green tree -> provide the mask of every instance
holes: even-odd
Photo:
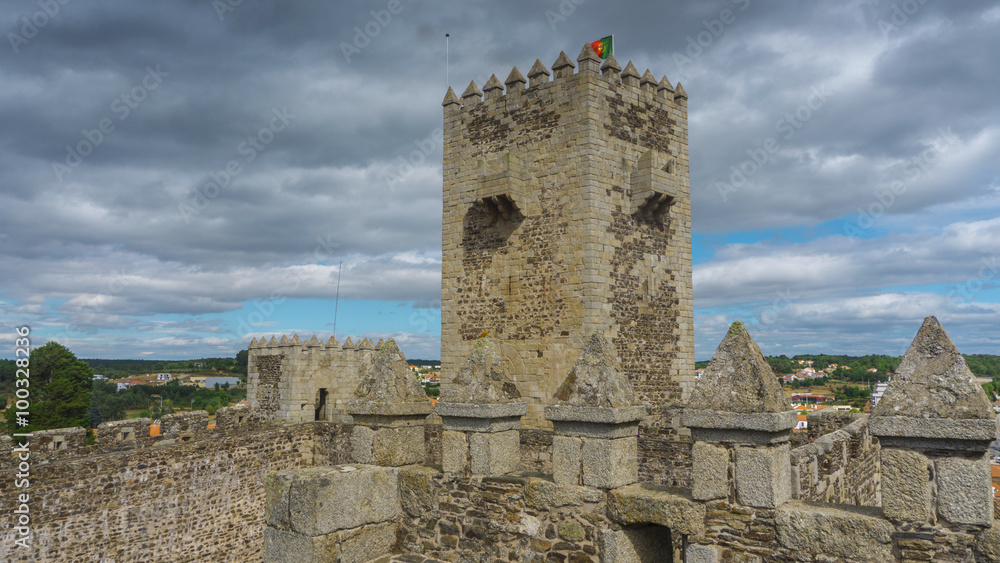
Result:
[[[93,379],[93,370],[84,362],[80,360],[67,348],[56,342],[50,342],[31,351],[29,359],[31,402],[27,426],[17,426],[15,409],[7,410],[6,415],[8,428],[14,431],[32,431],[71,427],[88,427],[90,422],[91,391]]]
[[[235,367],[234,371],[242,376],[242,377],[246,377],[248,373],[248,350],[241,350],[236,354],[235,361]]]

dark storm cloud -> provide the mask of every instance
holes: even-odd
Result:
[[[782,227],[852,216],[898,180],[907,183],[879,223],[987,194],[996,179],[998,47],[997,10],[988,2],[923,2],[913,13],[901,2],[798,3],[750,0],[668,3],[523,0],[508,2],[402,0],[390,15],[388,1],[243,2],[220,12],[217,2],[176,0],[171,2],[69,2],[25,43],[0,49],[0,206],[6,213],[0,232],[0,317],[12,323],[36,320],[91,330],[76,342],[96,351],[115,345],[140,351],[142,338],[101,336],[100,330],[127,327],[162,335],[144,351],[226,346],[215,337],[196,345],[179,331],[213,332],[208,320],[165,326],[151,314],[220,314],[279,291],[290,297],[331,297],[330,277],[342,259],[352,275],[342,288],[346,297],[434,303],[440,292],[440,104],[445,92],[444,33],[451,33],[450,82],[460,94],[471,79],[481,86],[493,72],[502,80],[515,64],[524,73],[538,57],[549,67],[563,49],[574,60],[583,43],[614,32],[618,59],[683,82],[690,95],[691,180],[695,230],[709,232]],[[781,147],[737,189],[722,198],[718,186],[771,136]],[[18,34],[36,3],[0,1],[0,29]],[[828,94],[788,139],[778,130],[786,116],[814,100],[815,87]],[[706,282],[698,295],[713,306],[731,306],[737,297],[732,287]],[[803,259],[827,251],[839,261],[852,247],[797,248]],[[913,160],[932,148],[936,159],[912,177]],[[725,270],[739,259],[724,255],[706,268]],[[810,299],[849,299],[817,287]],[[276,111],[293,117],[279,129],[271,126]],[[940,229],[965,217],[939,217]],[[954,141],[941,144],[940,129],[949,129]],[[425,345],[427,335],[400,335]]]

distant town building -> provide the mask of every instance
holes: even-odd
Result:
[[[173,376],[169,373],[158,373],[155,379],[159,382],[166,382],[171,380]]]
[[[875,407],[883,396],[888,386],[888,383],[877,383],[873,388],[870,396],[871,404],[871,408]]]
[[[225,386],[228,383],[231,388],[240,384],[240,379],[237,377],[223,377],[205,377],[204,387],[211,389],[217,384],[221,387]]]

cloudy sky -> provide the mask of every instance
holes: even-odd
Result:
[[[457,88],[542,61],[550,66],[562,50],[575,57],[583,43],[614,33],[616,58],[683,83],[689,98],[697,358],[708,359],[730,321],[744,320],[766,353],[902,353],[925,315],[936,314],[964,353],[1000,353],[1000,46],[1000,7],[994,2],[923,0],[824,2],[721,0],[713,2],[481,1],[304,1],[174,0],[160,2],[0,1],[0,25],[7,38],[0,52],[0,322],[12,336],[0,356],[12,357],[14,326],[31,325],[34,345],[57,339],[85,358],[179,358],[232,355],[256,335],[285,332],[325,336],[336,335],[394,336],[409,357],[438,358],[440,341],[441,103],[446,87],[444,33],[450,33],[450,83]]]

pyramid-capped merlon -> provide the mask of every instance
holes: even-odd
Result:
[[[626,66],[622,73],[622,77],[630,77],[639,78],[640,76],[636,68],[630,60]]]
[[[566,54],[564,51],[561,51],[557,59],[552,66],[552,70],[560,70],[564,68],[575,68],[575,65]]]
[[[657,90],[660,91],[667,91],[672,93],[674,90],[666,76],[667,75],[663,75],[658,85]]]
[[[689,410],[742,413],[779,413],[791,410],[791,406],[770,366],[743,324],[737,321],[732,324],[694,390],[688,405]]]
[[[410,403],[415,402],[428,403],[426,394],[419,382],[410,371],[405,357],[393,339],[389,339],[376,349],[370,363],[365,363],[360,383],[355,392],[355,398],[360,401],[368,401],[378,403]]]
[[[675,95],[675,99],[687,99],[688,97],[685,90],[679,81],[676,85]]]
[[[450,105],[461,105],[460,101],[452,88],[449,86],[448,90],[441,105],[446,107]]]
[[[965,361],[938,320],[932,316],[926,318],[902,360],[885,393],[872,412],[873,417],[895,416],[925,419],[933,418],[993,420],[996,416],[982,388],[976,381]]]
[[[655,86],[657,85],[657,81],[654,76],[648,68],[641,77],[640,84],[644,85]]]
[[[446,387],[441,398],[441,402],[462,403],[501,403],[519,399],[521,395],[509,374],[498,342],[489,334],[477,340],[462,369],[452,384]]]
[[[597,55],[593,48],[588,44],[584,44],[583,48],[577,58],[577,62],[581,62],[586,60],[590,60],[598,62],[601,60]]]
[[[505,81],[505,83],[509,89],[512,85],[521,84],[526,84],[527,81],[515,65]]]
[[[256,348],[257,346],[257,341],[255,337],[254,337],[248,345],[248,350],[251,349]]]
[[[496,90],[503,90],[504,87],[495,74],[491,74],[490,78],[488,80],[485,84],[483,88],[483,92],[490,92]]]
[[[463,100],[468,97],[482,97],[482,91],[479,89],[474,80],[472,80],[462,95]]]
[[[602,73],[609,72],[615,72],[620,74],[622,69],[620,65],[615,58],[611,53],[601,66],[600,68]]]
[[[569,375],[557,392],[555,397],[564,405],[602,407],[626,407],[636,405],[634,391],[630,382],[623,372],[615,350],[599,331],[595,331],[583,349]]]
[[[528,77],[532,79],[542,75],[549,76],[550,74],[549,70],[545,66],[539,58],[535,62],[529,70]]]

